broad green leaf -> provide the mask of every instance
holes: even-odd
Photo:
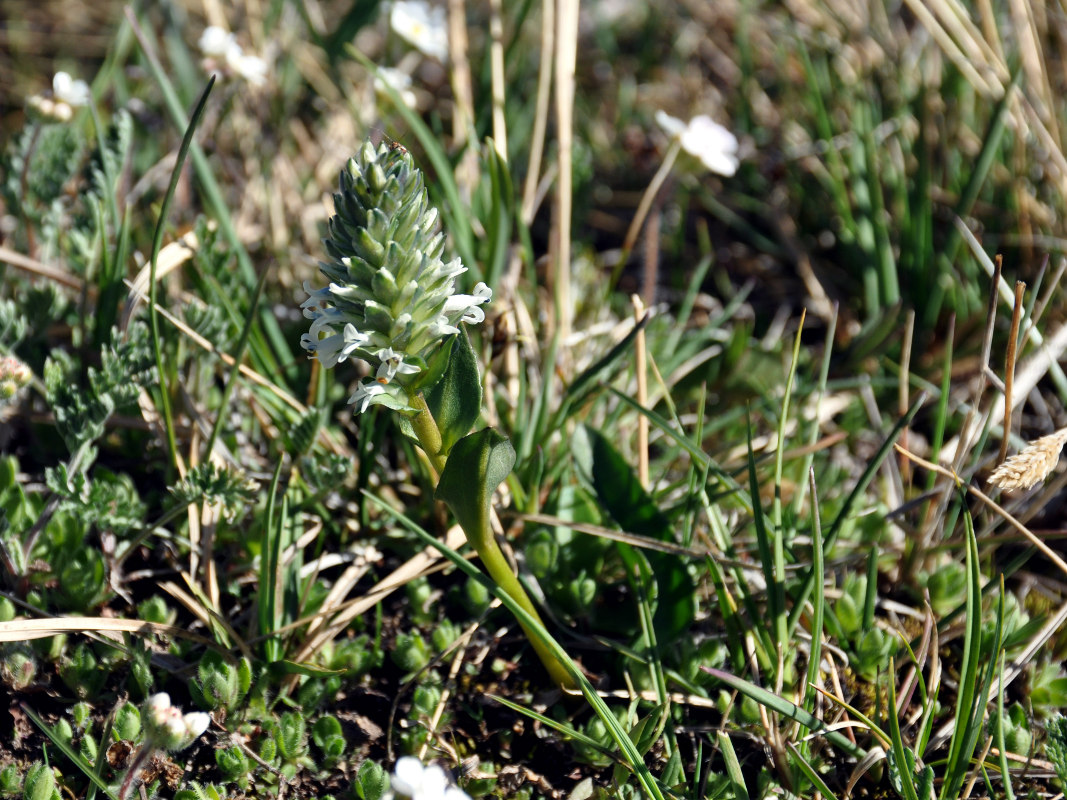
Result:
[[[427,404],[441,432],[443,453],[448,454],[455,443],[468,433],[477,420],[481,410],[481,378],[476,355],[465,332],[460,332],[453,343],[447,366],[441,379],[425,395]]]
[[[464,530],[469,532],[484,530],[493,491],[507,477],[515,463],[515,452],[509,440],[494,429],[486,428],[459,439],[452,448],[435,494],[436,499],[444,502],[449,506]]]
[[[576,431],[572,449],[580,475],[594,490],[602,506],[624,530],[661,541],[673,541],[670,522],[661,512],[627,463],[602,434],[584,425]],[[694,585],[681,559],[674,555],[652,551],[645,554],[656,581],[654,625],[663,643],[672,642],[693,620],[695,614]]]

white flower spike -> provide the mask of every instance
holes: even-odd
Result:
[[[348,400],[357,413],[364,413],[370,405],[381,405],[404,412],[417,411],[417,396],[441,375],[450,351],[444,340],[460,333],[459,323],[477,323],[485,320],[481,306],[491,300],[492,289],[480,282],[471,294],[456,294],[455,279],[466,271],[459,259],[443,262],[445,238],[439,231],[438,212],[430,206],[422,175],[407,151],[396,145],[366,143],[341,173],[340,192],[334,195],[336,214],[329,220],[329,236],[325,242],[331,261],[320,263],[320,270],[329,283],[319,290],[305,283],[308,298],[301,303],[305,317],[311,320],[310,328],[301,338],[302,348],[328,368],[353,356],[369,363],[374,380],[363,380]]]
[[[390,25],[395,32],[423,53],[444,63],[448,57],[447,16],[444,8],[431,6],[423,0],[396,0],[392,5],[390,13]]]
[[[705,115],[699,115],[686,123],[659,110],[655,115],[657,123],[673,138],[677,138],[682,148],[691,155],[699,159],[709,171],[728,177],[735,174],[740,162],[737,154],[739,147],[738,139],[728,130]]]

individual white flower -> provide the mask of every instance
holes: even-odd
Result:
[[[388,67],[379,67],[375,76],[374,83],[375,90],[380,94],[387,94],[387,88],[394,90],[401,98],[404,104],[410,108],[415,108],[417,104],[417,98],[410,88],[412,84],[411,76],[401,70]]]
[[[205,29],[198,42],[198,46],[203,54],[210,57],[222,57],[227,55],[232,46],[237,45],[234,34],[226,31],[221,27],[212,25]]]
[[[227,59],[235,73],[254,86],[263,86],[267,80],[268,66],[266,61],[258,56],[245,54],[241,54],[235,63],[228,58]]]
[[[88,105],[91,100],[91,92],[86,82],[82,80],[74,80],[68,72],[60,71],[55,74],[52,85],[55,99],[72,107],[79,107]]]
[[[349,405],[358,406],[358,413],[365,413],[368,406],[375,402],[374,398],[386,394],[386,389],[380,384],[375,382],[367,383],[360,383],[357,387],[356,391],[349,397],[348,401]]]
[[[397,761],[390,783],[393,791],[412,800],[471,800],[465,792],[450,784],[448,776],[442,767],[434,764],[424,765],[416,757],[404,756]]]
[[[208,714],[201,712],[182,713],[180,709],[172,705],[168,693],[157,693],[147,699],[143,716],[146,735],[146,742],[166,750],[176,750],[186,747],[207,729],[211,720]]]
[[[383,348],[376,353],[377,357],[382,361],[376,372],[376,381],[381,384],[387,384],[398,374],[416,374],[421,370],[418,366],[404,363],[402,354],[397,353],[391,348]]]
[[[446,302],[444,310],[446,314],[460,310],[464,311],[460,321],[470,323],[481,323],[484,319],[484,313],[479,306],[490,301],[492,296],[492,290],[483,282],[479,282],[475,287],[473,295],[454,294]]]
[[[390,16],[390,25],[395,32],[426,55],[445,63],[448,54],[447,19],[445,8],[431,6],[423,0],[397,0],[392,5]]]
[[[332,333],[332,329],[325,328],[331,335],[321,339],[313,338],[318,333],[313,322],[312,331],[302,336],[301,342],[305,349],[313,353],[324,366],[328,368],[344,362],[353,351],[369,343],[370,337],[356,329],[352,323],[345,323],[342,333]]]
[[[739,165],[738,151],[739,145],[737,138],[728,130],[705,115],[694,117],[688,124],[659,110],[655,115],[656,122],[673,138],[677,138],[683,149],[700,160],[708,170],[728,177],[734,175]]]

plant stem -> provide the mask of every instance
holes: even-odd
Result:
[[[484,513],[478,515],[477,524],[469,524],[463,528],[468,542],[478,554],[490,577],[534,618],[543,625],[536,608],[512,570],[495,539],[490,522],[490,505],[487,499]],[[442,438],[437,424],[430,411],[422,394],[410,398],[420,412],[410,421],[423,449],[440,478],[448,458],[441,453]],[[575,683],[568,672],[548,647],[520,622],[527,637],[554,682],[565,688],[576,688]]]

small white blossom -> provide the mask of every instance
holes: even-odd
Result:
[[[242,53],[235,61],[227,56],[227,61],[233,69],[235,73],[254,86],[262,86],[267,82],[268,64],[262,57]]]
[[[188,746],[207,729],[211,721],[210,715],[202,712],[194,712],[183,714],[180,709],[172,705],[168,693],[158,693],[148,698],[144,712],[144,720],[147,739],[156,746],[168,750],[177,750]]]
[[[416,374],[421,370],[418,366],[404,363],[402,354],[397,353],[391,348],[383,348],[377,352],[377,356],[382,362],[377,371],[375,376],[378,383],[387,384],[398,374]]]
[[[437,765],[423,765],[416,757],[404,756],[397,761],[390,783],[393,791],[412,800],[471,800],[466,792],[450,784],[447,774],[443,768]]]
[[[237,44],[234,34],[226,31],[222,28],[217,26],[210,26],[205,29],[198,42],[198,46],[203,54],[210,57],[222,57],[227,55],[231,47]]]
[[[404,104],[410,108],[415,108],[417,104],[417,98],[410,88],[412,84],[411,76],[401,70],[388,67],[379,67],[374,80],[375,90],[380,94],[387,94],[387,88],[393,89],[401,98]]]
[[[738,151],[739,145],[737,138],[728,130],[705,115],[696,116],[687,124],[659,110],[655,116],[657,123],[673,138],[678,138],[680,145],[685,151],[699,159],[708,170],[728,177],[734,175],[739,165]]]
[[[423,0],[397,0],[392,5],[390,16],[390,25],[395,32],[423,53],[442,62],[447,61],[448,51],[447,20],[445,8],[433,7]]]
[[[446,314],[456,311],[463,310],[462,322],[471,323],[481,323],[484,319],[484,312],[478,306],[491,300],[492,291],[484,282],[479,282],[475,287],[473,295],[456,294],[451,296],[446,303],[444,310]]]
[[[365,413],[368,406],[373,403],[375,397],[386,394],[386,390],[381,384],[374,382],[369,383],[360,383],[357,387],[356,391],[349,397],[348,401],[349,405],[358,406],[358,413]]]
[[[91,100],[91,93],[86,81],[73,79],[67,72],[62,71],[56,73],[53,79],[53,94],[55,99],[72,107],[79,107],[88,105]]]
[[[352,323],[345,323],[342,333],[332,333],[332,329],[324,328],[330,335],[322,339],[315,338],[318,333],[316,326],[324,317],[312,324],[312,332],[303,335],[300,342],[304,348],[315,355],[325,368],[329,368],[345,361],[353,351],[365,345],[370,341],[370,337],[358,331]]]

